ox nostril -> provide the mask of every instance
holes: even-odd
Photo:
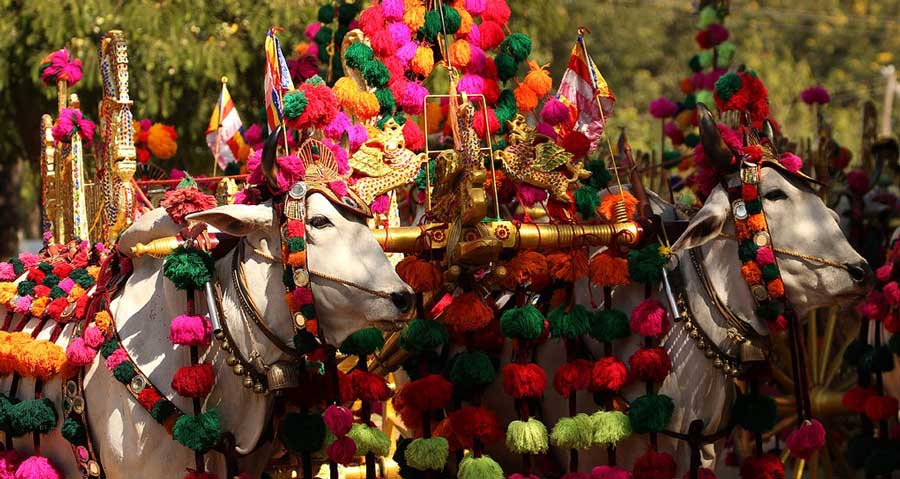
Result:
[[[867,262],[860,262],[862,263],[850,264],[845,264],[848,272],[851,278],[854,282],[861,283],[868,281],[872,275],[872,271],[870,267]]]
[[[393,303],[398,310],[403,313],[407,313],[411,311],[415,303],[415,298],[413,294],[409,292],[404,291],[402,292],[395,292],[390,294],[390,297]]]

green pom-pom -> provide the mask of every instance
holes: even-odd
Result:
[[[61,279],[55,275],[51,274],[46,274],[42,282],[43,285],[52,288],[58,285]]]
[[[777,419],[776,406],[774,399],[771,397],[759,394],[744,394],[737,397],[732,410],[736,423],[746,430],[753,433],[763,433],[771,430],[774,426]]]
[[[598,190],[600,190],[607,187],[612,178],[610,171],[607,168],[604,161],[600,160],[591,160],[586,164],[586,169],[591,172],[591,176],[586,180],[586,184]]]
[[[393,119],[398,125],[402,126],[406,123],[406,118],[403,112],[397,112],[394,116],[388,115],[382,116],[376,123],[376,127],[379,129],[383,129],[385,124],[390,120]]]
[[[85,430],[82,424],[71,418],[67,418],[63,423],[61,429],[61,433],[64,439],[73,444],[77,445],[81,445],[85,444]]]
[[[217,409],[210,409],[196,416],[190,415],[184,415],[178,418],[172,432],[174,439],[184,446],[198,452],[205,452],[213,448],[218,444],[221,434],[221,425],[219,415]]]
[[[318,348],[319,346],[316,336],[308,331],[304,330],[297,333],[292,339],[294,347],[300,354],[306,354]]]
[[[518,69],[518,65],[515,59],[511,55],[504,53],[500,53],[495,56],[495,63],[497,70],[499,79],[504,82],[514,77]]]
[[[448,441],[442,437],[433,437],[429,438],[421,438],[413,440],[406,448],[404,452],[405,461],[408,466],[421,471],[430,470],[434,470],[439,471],[443,469],[448,457],[449,449]]]
[[[553,428],[550,438],[552,443],[556,446],[566,449],[585,449],[593,446],[593,420],[586,414],[582,413],[572,417],[567,417],[561,418]]]
[[[386,88],[380,88],[375,91],[376,97],[381,108],[380,110],[381,114],[392,114],[396,108],[396,103],[395,98],[393,94],[390,89]]]
[[[306,319],[312,319],[317,317],[317,315],[314,304],[308,304],[301,307],[300,311]]]
[[[120,345],[117,339],[113,337],[106,340],[101,346],[99,350],[100,354],[105,358],[108,358],[114,351],[120,347]]]
[[[631,422],[628,416],[619,411],[598,411],[591,416],[593,428],[593,440],[594,444],[601,445],[615,444],[631,435],[632,431]]]
[[[326,432],[326,426],[320,414],[289,413],[282,422],[279,434],[279,438],[288,450],[297,453],[318,451],[324,444]]]
[[[356,443],[358,455],[365,455],[372,452],[375,456],[387,456],[391,445],[390,439],[380,429],[357,423],[352,426],[347,435]]]
[[[540,454],[545,452],[549,449],[547,430],[545,425],[541,422],[533,418],[530,418],[526,421],[516,420],[511,422],[508,426],[506,436],[506,440],[507,448],[512,452],[518,454]]]
[[[319,47],[320,52],[324,47],[332,42],[333,35],[333,31],[330,27],[322,26],[315,36],[314,41]]]
[[[330,57],[329,50],[325,45],[319,47],[317,53],[317,57],[322,64],[326,64],[330,61]]]
[[[598,195],[598,190],[588,185],[584,185],[575,191],[574,196],[576,207],[584,218],[592,218],[596,217],[596,209],[600,202],[600,199]]]
[[[382,332],[376,328],[372,327],[359,330],[347,337],[340,347],[340,351],[345,354],[349,355],[366,356],[372,354],[376,351],[381,349],[384,345],[384,338]]]
[[[176,288],[184,290],[191,289],[199,290],[210,280],[214,265],[213,257],[209,252],[179,247],[166,257],[163,268],[163,274],[175,284]]]
[[[317,20],[319,22],[325,24],[331,23],[334,19],[335,13],[335,8],[330,2],[321,6],[318,11]]]
[[[629,274],[632,279],[637,282],[650,283],[655,283],[660,281],[662,276],[661,272],[661,268],[667,263],[667,259],[660,253],[658,244],[651,244],[642,248],[630,251],[628,255],[628,262]]]
[[[889,339],[888,345],[892,352],[896,355],[900,355],[900,335],[894,335]]]
[[[158,401],[151,407],[150,414],[157,423],[162,424],[175,412],[175,407],[173,403],[167,399],[163,399]]]
[[[483,455],[477,458],[467,454],[459,464],[457,479],[504,479],[503,471],[499,464],[487,455]]]
[[[94,285],[95,281],[93,277],[83,268],[76,268],[70,273],[69,278],[74,281],[84,289],[88,289]]]
[[[338,19],[339,23],[345,25],[351,23],[360,11],[359,5],[352,3],[342,3],[339,8],[338,15]]]
[[[185,175],[179,182],[176,188],[179,189],[184,189],[192,187],[198,187],[198,185],[193,177],[189,174],[185,174]]]
[[[869,452],[864,462],[864,469],[868,477],[879,476],[890,477],[892,473],[898,466],[898,461],[897,456],[898,452],[896,448],[886,447],[877,447]]]
[[[57,286],[54,286],[51,290],[49,295],[51,299],[55,299],[64,298],[68,296],[68,293],[67,293],[61,288]]]
[[[25,280],[17,283],[17,294],[20,296],[27,296],[33,294],[36,283],[32,281]]]
[[[6,394],[0,393],[0,430],[8,430],[9,428],[10,415],[12,404],[9,398]]]
[[[692,56],[688,63],[688,65],[692,72],[698,72],[702,71],[703,68],[700,64],[700,59],[699,55],[695,55],[693,56]]]
[[[683,158],[681,152],[672,150],[666,150],[663,155],[663,160],[664,164],[668,167],[672,167]]]
[[[302,90],[293,90],[284,95],[283,100],[283,112],[286,118],[291,119],[295,119],[301,116],[309,104],[305,94]]]
[[[409,323],[401,333],[399,341],[402,348],[408,351],[415,352],[420,352],[426,350],[431,350],[446,344],[449,340],[449,335],[444,325],[432,320],[418,319]]]
[[[600,310],[595,313],[595,318],[591,322],[590,333],[593,338],[602,342],[611,342],[617,340],[626,338],[630,336],[630,329],[628,317],[623,311],[614,310]]]
[[[700,142],[700,136],[695,133],[691,133],[686,135],[684,140],[684,144],[689,147],[692,148],[696,147]]]
[[[505,337],[514,339],[533,340],[539,338],[543,331],[544,321],[544,317],[536,307],[530,304],[517,308],[513,308],[506,311],[501,315],[500,324],[502,333]]]
[[[411,443],[413,439],[401,437],[397,441],[395,450],[393,456],[394,461],[397,463],[400,477],[403,479],[426,479],[426,473],[411,467],[407,464],[405,456],[405,451]]]
[[[737,50],[737,46],[732,42],[724,42],[716,47],[717,55],[717,60],[716,58],[718,68],[726,68],[731,62]]]
[[[459,29],[461,25],[461,17],[458,11],[454,8],[444,4],[443,8],[444,20],[444,24],[446,28],[446,34],[452,35],[456,33]]]
[[[684,101],[680,104],[682,109],[691,110],[695,109],[697,101],[695,94],[689,94],[685,96]],[[699,141],[699,135],[698,138],[698,143]]]
[[[575,304],[570,306],[565,305],[561,305],[551,310],[547,317],[551,335],[558,338],[575,339],[589,332],[590,326],[590,320],[591,314],[585,307],[579,304]]]
[[[113,375],[120,383],[124,384],[128,384],[136,374],[134,366],[130,361],[124,361],[116,366],[113,371]]]
[[[713,50],[705,50],[698,55],[700,64],[703,69],[707,69],[712,66],[713,54]]]
[[[9,407],[8,412],[10,431],[13,437],[19,437],[30,433],[47,434],[56,426],[58,419],[57,413],[53,403],[47,398],[24,400]]]
[[[530,37],[522,33],[512,33],[501,43],[500,48],[501,51],[508,54],[515,59],[516,62],[521,62],[527,59],[532,50],[532,41]]]
[[[706,90],[701,90],[694,95],[695,100],[695,104],[701,103],[708,106],[712,106],[715,105],[715,100],[712,91]]]
[[[442,28],[442,24],[440,14],[437,10],[429,10],[425,16],[424,23],[419,31],[428,42],[435,43],[436,39]]]
[[[375,56],[373,50],[367,45],[361,42],[351,44],[347,49],[344,57],[346,62],[349,67],[358,70],[362,68],[362,66],[374,60]]]
[[[496,373],[495,367],[489,356],[485,352],[474,350],[476,351],[465,351],[459,353],[451,359],[449,378],[452,383],[457,386],[466,389],[473,387],[490,384],[494,380]]]
[[[856,367],[861,365],[865,356],[873,350],[874,347],[865,342],[857,339],[851,342],[843,354],[843,360],[851,366]]]
[[[285,268],[283,272],[282,280],[286,288],[291,289],[295,287],[293,279],[293,273],[291,268]]]
[[[777,302],[771,301],[767,301],[759,304],[756,310],[757,315],[763,320],[768,321],[775,320],[780,313],[781,315],[781,308]]]
[[[758,198],[753,200],[745,202],[745,206],[748,214],[753,215],[762,212],[762,201]]]
[[[506,129],[506,123],[512,120],[515,115],[518,111],[516,107],[514,106],[510,108],[498,106],[495,110],[495,113],[500,124],[502,129]],[[499,146],[501,142],[496,142],[497,148],[502,148]]]
[[[43,272],[46,274],[44,275],[49,275],[52,273],[53,267],[52,265],[45,261],[41,261],[38,265],[37,268]]]
[[[774,264],[764,265],[761,270],[764,280],[769,281],[778,278],[779,274],[778,267]]]
[[[416,187],[420,190],[426,190],[428,183],[426,182],[425,171],[425,167],[423,166],[416,175],[415,179]],[[433,159],[428,161],[427,166],[430,178],[429,179],[431,185],[435,185],[435,174],[434,172],[435,164]]]
[[[238,175],[242,172],[240,172],[241,165],[237,162],[229,162],[226,166],[223,173],[227,176],[231,176]]]
[[[653,394],[648,394],[635,399],[630,405],[628,416],[633,431],[639,433],[660,432],[667,426],[671,419],[674,409],[674,404],[671,398],[665,395]]]
[[[705,30],[709,25],[718,21],[718,12],[714,6],[707,6],[700,10],[698,17],[698,21],[697,28],[701,30]]]
[[[306,246],[305,239],[301,237],[292,237],[287,239],[287,243],[289,251],[293,253],[296,252],[300,252],[304,251]]]
[[[515,97],[513,90],[507,89],[501,91],[499,98],[498,96],[497,107],[499,109],[506,109],[516,111],[517,109]]]
[[[320,75],[316,74],[304,81],[305,84],[309,84],[315,86],[321,86],[326,85],[325,81]]]
[[[758,251],[758,247],[754,241],[750,240],[743,240],[739,246],[739,257],[742,262],[746,262],[750,261],[755,260]]]

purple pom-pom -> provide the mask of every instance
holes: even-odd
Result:
[[[536,125],[535,130],[536,133],[546,136],[550,138],[555,141],[558,136],[552,125],[545,122],[541,122]]]
[[[664,97],[660,97],[650,102],[649,111],[652,116],[656,118],[666,118],[675,114],[678,107],[676,103]]]
[[[563,102],[555,98],[550,98],[544,105],[541,111],[541,117],[543,121],[551,125],[557,125],[569,121],[569,109]]]
[[[405,10],[404,0],[382,0],[381,7],[383,16],[389,20],[402,20]]]
[[[827,90],[820,86],[806,88],[801,94],[802,101],[808,105],[819,104],[826,104],[830,102],[830,96]]]

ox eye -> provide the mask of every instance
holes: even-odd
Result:
[[[322,229],[334,226],[332,222],[326,217],[321,215],[316,215],[318,216],[314,216],[308,220],[308,224],[314,228],[318,229]]]
[[[776,189],[766,193],[764,197],[768,200],[775,201],[785,199],[788,197],[782,190]]]

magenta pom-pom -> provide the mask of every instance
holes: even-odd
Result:
[[[509,479],[541,479],[537,476],[533,475],[526,475],[517,473],[513,473],[506,478]]]
[[[118,365],[128,360],[128,356],[125,350],[120,347],[113,352],[110,356],[106,358],[105,366],[112,372]]]
[[[486,0],[465,0],[464,7],[470,14],[475,15],[481,15],[485,11],[486,5]]]
[[[402,20],[405,12],[404,0],[382,0],[381,5],[383,17],[389,20]]]
[[[786,444],[792,455],[800,459],[809,459],[811,455],[822,448],[825,444],[826,436],[826,432],[822,424],[817,419],[812,419],[804,422],[799,428],[790,433],[786,440]]]
[[[332,121],[327,124],[323,129],[323,133],[325,137],[334,140],[339,140],[342,134],[347,131],[351,124],[350,120],[344,112],[339,112]]]
[[[87,346],[95,349],[100,347],[100,346],[105,340],[102,332],[95,326],[88,326],[84,331],[83,336],[85,343]]]
[[[789,171],[795,173],[801,169],[803,163],[800,157],[790,152],[786,152],[781,155],[779,162]]]
[[[84,118],[80,110],[65,108],[62,111],[56,124],[52,130],[52,134],[57,141],[67,141],[75,132],[79,132],[83,141],[87,144],[91,143],[94,135],[95,125],[92,121]]]
[[[351,126],[348,130],[349,141],[351,153],[352,153],[359,149],[360,146],[368,140],[368,133],[365,127],[359,124],[356,124]]]
[[[518,192],[519,198],[525,205],[530,207],[539,202],[541,202],[547,199],[547,191],[524,183],[516,185]]]
[[[353,424],[353,415],[351,411],[345,407],[337,405],[332,405],[327,408],[323,414],[323,418],[326,425],[333,434],[338,437],[346,435],[350,430]]]
[[[564,475],[563,475],[561,479],[592,479],[590,474],[579,472],[570,472]]]
[[[2,262],[0,265],[0,281],[13,281],[16,277],[13,265],[7,262]]]
[[[24,458],[22,454],[13,449],[0,451],[0,479],[15,479],[15,471]]]
[[[724,25],[716,23],[712,23],[707,27],[707,31],[708,37],[712,45],[718,45],[728,40],[730,34],[728,30]]]
[[[630,472],[624,469],[618,467],[602,465],[594,468],[591,473],[591,479],[631,479],[632,477]]]
[[[805,89],[801,94],[801,100],[808,105],[819,104],[826,104],[830,102],[830,95],[826,89],[820,86],[816,86]]]
[[[539,122],[535,127],[535,132],[542,135],[546,136],[551,139],[555,141],[558,137],[557,133],[552,125],[546,122]]]
[[[468,72],[474,73],[479,75],[483,73],[487,58],[485,52],[479,47],[474,44],[470,46],[470,56],[469,63],[467,68]]]
[[[304,33],[307,39],[312,42],[315,38],[319,31],[322,27],[322,23],[316,22],[315,23],[309,24],[306,28]]]
[[[900,287],[896,281],[891,281],[884,285],[882,289],[885,299],[887,303],[893,306],[900,304]]]
[[[313,298],[311,289],[306,287],[300,287],[293,290],[291,294],[292,294],[294,302],[299,306],[303,306],[313,304]]]
[[[82,76],[82,65],[81,61],[71,56],[67,49],[61,49],[52,53],[43,60],[39,68],[40,72],[40,77],[45,86],[50,86],[60,81],[65,81],[70,88],[81,80]]]
[[[92,363],[96,355],[97,351],[87,346],[84,339],[80,337],[75,337],[68,345],[66,349],[66,355],[68,363],[78,367],[85,366]]]
[[[346,175],[349,170],[349,156],[347,151],[342,146],[335,142],[326,138],[323,142],[333,153],[337,167],[338,174]]]
[[[412,41],[406,41],[398,48],[395,54],[396,58],[401,62],[405,69],[409,64],[409,63],[415,56],[416,51],[418,46],[416,42]]]
[[[169,339],[174,344],[188,346],[204,346],[209,344],[212,327],[210,323],[205,317],[193,315],[179,315],[171,321]]]
[[[411,40],[411,32],[409,27],[405,24],[401,22],[397,22],[389,25],[388,30],[394,42],[397,44],[403,45]]]
[[[676,103],[662,96],[650,102],[649,111],[652,116],[656,118],[666,118],[675,114],[678,107]]]
[[[373,213],[380,214],[384,214],[388,212],[390,204],[390,199],[388,195],[380,195],[376,197],[370,205],[370,208]]]
[[[31,456],[23,461],[16,470],[15,475],[15,479],[61,479],[60,473],[57,470],[49,461],[46,457],[40,456]]]
[[[478,24],[473,23],[469,32],[466,38],[469,43],[473,46],[477,45],[481,45],[481,37],[480,28]]]
[[[357,447],[353,439],[348,437],[341,437],[336,440],[327,447],[326,452],[329,458],[330,459],[339,464],[345,465],[350,463],[356,455]]]
[[[403,96],[400,100],[400,104],[403,110],[408,113],[413,115],[417,115],[423,113],[425,99],[428,94],[428,90],[418,82],[410,81],[406,83]]]
[[[331,191],[335,193],[338,197],[342,198],[347,195],[347,186],[345,182],[340,180],[336,180],[334,181],[328,182],[328,186]]]
[[[278,194],[283,193],[290,189],[297,181],[305,175],[305,167],[302,161],[297,157],[293,155],[279,157],[275,160],[278,167],[277,185],[274,193]],[[261,168],[261,153],[254,152],[248,159],[248,170],[250,171],[249,182],[252,184],[261,185],[266,184],[266,180]]]
[[[74,280],[70,278],[66,278],[59,282],[58,286],[67,293],[71,291],[75,284]]]
[[[551,125],[557,125],[569,121],[569,109],[563,102],[555,98],[550,98],[544,105],[541,111],[541,117],[543,121]]]
[[[19,260],[22,262],[25,269],[30,269],[37,265],[40,261],[39,257],[35,254],[29,252],[19,253]]]
[[[630,327],[637,335],[655,337],[664,334],[669,330],[670,324],[667,312],[661,303],[654,299],[646,299],[637,305],[631,313]]]
[[[773,264],[775,260],[774,252],[768,247],[760,247],[757,251],[757,255],[756,259],[758,263],[762,266]]]
[[[457,90],[461,93],[465,92],[471,95],[482,94],[485,86],[484,78],[479,75],[470,73],[466,73],[459,79]]]
[[[15,312],[21,314],[26,314],[30,312],[32,300],[31,296],[27,296],[18,297],[15,302],[14,309]]]

